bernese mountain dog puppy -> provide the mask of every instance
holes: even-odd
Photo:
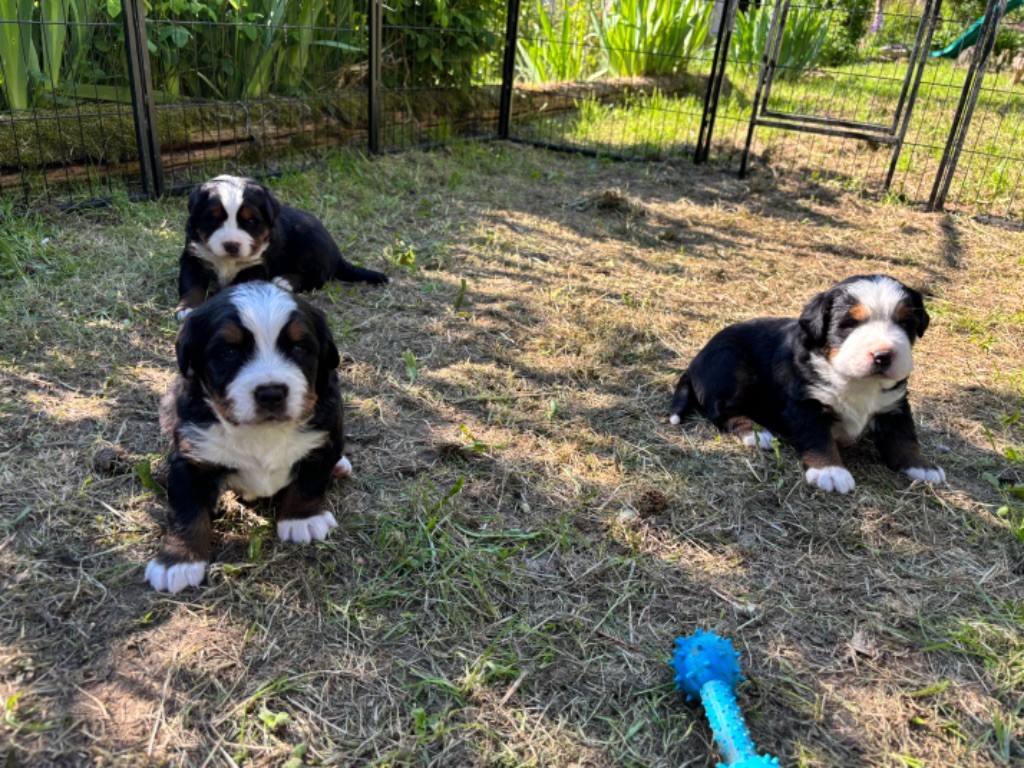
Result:
[[[824,490],[846,493],[855,488],[854,478],[843,465],[837,446],[851,444],[866,432],[871,435],[884,462],[894,470],[926,483],[944,483],[945,473],[921,454],[907,395],[907,381],[913,367],[912,346],[930,324],[921,294],[887,275],[854,276],[811,298],[798,319],[761,318],[729,326],[716,334],[696,356],[678,382],[670,408],[670,422],[677,425],[688,411],[699,407],[721,431],[734,433],[747,445],[771,450],[773,432],[789,440],[799,453],[808,483]]]
[[[354,266],[343,258],[335,242],[320,221],[309,213],[280,204],[266,187],[249,178],[222,175],[204,183],[192,191],[188,200],[189,216],[186,227],[186,244],[180,260],[178,319],[182,318],[205,301],[212,282],[219,289],[250,280],[268,280],[287,290],[306,291],[322,287],[328,279],[376,284],[386,283],[390,279],[383,273]]]
[[[339,354],[323,314],[303,299],[267,282],[250,282],[224,290],[186,317],[175,344],[179,374],[160,404],[160,428],[173,441],[168,460],[167,490],[170,509],[162,550],[148,565],[145,576],[154,589],[173,593],[201,583],[212,555],[212,521],[221,491],[232,488],[242,499],[271,498],[277,517],[277,532],[281,540],[304,543],[324,539],[337,524],[324,499],[332,475],[347,475],[352,467],[343,454],[343,419],[338,377]]]

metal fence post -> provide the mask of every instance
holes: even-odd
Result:
[[[518,38],[518,27],[520,11],[520,0],[509,0],[508,4],[502,80],[500,95],[498,127],[498,138],[505,139],[510,138],[511,104],[515,73],[515,61]]]
[[[948,138],[946,143],[927,206],[928,211],[937,211],[943,209],[969,128],[975,107],[977,103],[988,60],[994,47],[998,27],[1006,10],[1007,0],[988,0],[984,22],[980,31]]]
[[[694,159],[695,165],[706,162],[709,156],[715,119],[721,92],[725,78],[727,59],[739,0],[724,0],[722,12],[717,32],[711,70],[705,95],[702,117]]]
[[[127,60],[142,184],[144,193],[150,198],[162,196],[165,192],[161,155],[145,22],[145,0],[123,0],[122,7],[125,35],[126,56]]]
[[[889,192],[896,172],[898,163],[917,98],[926,63],[929,58],[933,33],[940,19],[942,0],[926,0],[921,22],[919,26],[909,66],[913,72],[911,77],[904,81],[893,123],[896,135],[896,142],[893,147],[888,170],[883,187],[884,192]]]
[[[369,151],[374,154],[381,154],[380,129],[381,101],[380,85],[381,71],[382,25],[381,0],[369,0],[368,15],[369,24],[368,55],[369,60],[368,73],[368,143]]]

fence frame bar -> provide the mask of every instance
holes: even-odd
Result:
[[[164,195],[164,183],[162,161],[146,28],[146,14],[144,0],[122,0],[122,12],[125,34],[125,51],[131,92],[141,179],[144,194],[151,199]]]
[[[926,211],[939,211],[943,210],[970,126],[981,89],[988,61],[993,50],[999,26],[1005,13],[1007,0],[988,0],[984,22],[974,45],[974,51],[958,104],[926,207]]]
[[[381,106],[381,73],[382,27],[381,0],[368,0],[368,73],[367,77],[368,87],[368,147],[370,154],[382,154],[380,128]]]

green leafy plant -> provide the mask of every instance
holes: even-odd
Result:
[[[530,82],[571,81],[599,76],[601,72],[592,66],[589,60],[588,45],[595,35],[589,30],[588,7],[578,0],[560,0],[555,13],[549,12],[546,0],[535,0],[533,29],[526,29],[517,43],[518,67],[521,77]]]
[[[383,6],[384,42],[384,79],[388,85],[471,85],[493,79],[497,74],[500,59],[495,54],[500,51],[504,35],[506,4],[504,0],[393,0]]]
[[[776,77],[782,80],[794,80],[816,62],[826,41],[828,30],[828,13],[818,8],[794,6],[790,7],[786,22],[776,66]],[[767,3],[758,8],[750,7],[745,13],[737,15],[731,48],[732,58],[736,61],[735,68],[748,75],[755,73],[760,66],[767,42],[774,10],[774,3]]]
[[[695,56],[705,42],[710,28],[713,5],[702,0],[682,0],[678,4],[661,0],[615,0],[606,13],[594,12],[593,23],[602,47],[608,73],[617,76],[665,75],[684,71],[689,60]]]
[[[31,19],[32,7],[31,0],[0,0],[0,68],[0,75],[3,81],[3,91],[9,108],[14,110],[27,108],[29,104],[29,63],[34,55],[30,32],[31,28],[26,22]]]

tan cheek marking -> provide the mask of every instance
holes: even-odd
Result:
[[[853,319],[859,322],[866,320],[869,316],[869,310],[862,304],[856,304],[849,310],[848,315]]]
[[[838,349],[829,347],[827,350],[827,355],[830,360],[834,360],[837,355],[838,355],[839,351]]]

